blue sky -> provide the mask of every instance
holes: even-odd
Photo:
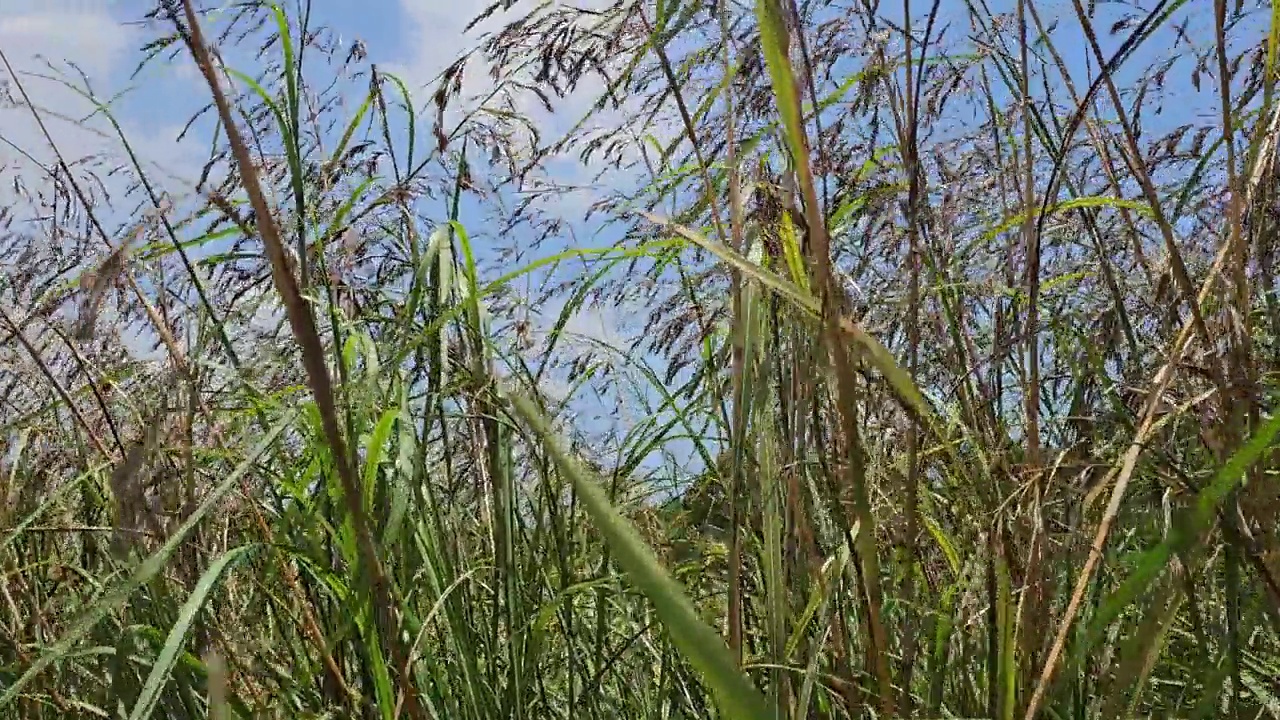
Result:
[[[0,3],[0,46],[21,71],[44,70],[32,56],[43,54],[66,72],[65,58],[84,70],[100,97],[128,89],[113,105],[129,137],[142,156],[189,181],[200,168],[207,132],[184,144],[173,141],[182,124],[208,95],[188,60],[173,64],[151,63],[137,79],[130,76],[138,57],[136,49],[153,31],[129,25],[149,7],[151,0],[6,0]],[[362,39],[372,61],[403,78],[418,94],[419,105],[429,101],[429,91],[421,89],[486,30],[502,24],[500,13],[468,35],[462,31],[471,18],[487,5],[488,0],[365,0],[361,1],[315,0],[313,25],[340,27],[348,40]],[[1213,82],[1208,78],[1199,93],[1190,88],[1185,71],[1171,73],[1165,114],[1157,119],[1149,114],[1143,119],[1153,134],[1181,123],[1211,120],[1215,109]],[[1060,17],[1055,36],[1081,90],[1096,69],[1066,0],[1045,0],[1041,11],[1048,24]],[[119,143],[50,119],[65,154],[75,158],[102,149],[119,153]],[[0,109],[0,135],[44,159],[43,143],[23,110]],[[28,79],[29,89],[50,112],[82,117],[89,105],[67,90],[36,79]],[[583,113],[596,88],[588,88],[539,120],[544,132],[551,138],[571,126]],[[1212,0],[1193,0],[1182,12],[1190,16],[1189,34],[1199,42],[1209,42]],[[967,31],[962,2],[945,0],[940,24],[951,24],[949,36],[956,40]],[[1105,29],[1134,8],[1128,3],[1098,2],[1096,25]],[[1169,31],[1134,58],[1132,68],[1142,69],[1166,51],[1173,34]],[[560,162],[556,174],[571,181],[586,182],[591,173],[572,162]],[[593,198],[590,191],[562,203],[565,216],[576,217]],[[609,237],[591,239],[597,227],[574,223],[580,243],[602,245]],[[0,169],[24,164],[8,146],[0,145]],[[1101,34],[1104,53],[1117,48],[1121,35]],[[991,0],[993,10],[1012,10],[1012,0]],[[885,2],[882,9],[892,17],[895,3]],[[917,15],[924,13],[925,3],[915,2]],[[0,201],[7,199],[8,189],[0,186]],[[256,66],[252,59],[244,58],[248,70]],[[482,237],[483,227],[471,228]],[[484,74],[473,73],[470,83]]]
[[[179,194],[196,178],[205,156],[210,126],[204,122],[185,143],[175,141],[184,123],[208,98],[203,82],[185,56],[174,62],[152,62],[136,77],[131,77],[140,56],[136,49],[156,32],[130,23],[143,15],[149,3],[132,0],[19,0],[0,3],[0,46],[24,78],[27,88],[46,113],[46,119],[65,156],[72,160],[100,151],[119,158],[122,146],[102,120],[89,123],[105,137],[56,118],[84,118],[92,105],[56,82],[28,75],[60,73],[81,85],[75,69],[83,70],[98,98],[115,98],[110,105],[140,157],[157,164],[159,181]],[[468,35],[463,33],[466,23],[486,5],[482,0],[458,0],[446,4],[393,0],[371,0],[359,3],[316,0],[312,24],[341,28],[345,41],[362,40],[372,62],[402,78],[417,95],[414,101],[421,107],[430,101],[428,86],[446,66],[476,42],[481,33],[502,23],[501,13]],[[52,156],[25,110],[0,108],[0,137],[47,163]],[[569,128],[584,112],[590,91],[565,101],[554,116],[544,116],[540,124],[549,138]],[[18,170],[28,186],[35,188],[44,176],[9,145],[0,145],[0,169]],[[578,216],[592,198],[585,191],[562,203],[565,215]],[[559,175],[571,181],[586,181],[586,171],[573,163],[559,162]],[[419,147],[431,144],[430,110],[420,117]],[[253,58],[231,55],[228,62],[253,74],[258,64]],[[351,84],[350,113],[360,101],[364,88]],[[485,241],[484,228],[467,222],[478,243]],[[207,19],[207,32],[217,29],[217,16]],[[0,189],[0,200],[12,201],[8,189]],[[165,181],[166,174],[176,175],[179,180]],[[44,60],[52,61],[55,71],[47,69]],[[576,226],[580,239],[585,228]]]
[[[138,58],[137,48],[153,31],[131,25],[151,3],[138,0],[1,0],[0,5],[0,47],[21,72],[48,72],[34,56],[41,53],[66,73],[68,60],[84,71],[96,92],[103,97],[127,90],[113,105],[125,131],[143,158],[189,181],[199,170],[208,135],[196,132],[194,140],[179,144],[175,139],[182,124],[208,95],[189,61],[150,64],[137,79],[130,77]],[[313,24],[341,28],[346,40],[363,40],[371,61],[403,78],[417,94],[419,106],[430,100],[426,85],[486,30],[502,23],[499,14],[467,36],[464,25],[487,4],[487,0],[365,0],[358,2],[315,0]],[[73,93],[46,80],[28,78],[29,90],[51,115],[49,120],[65,154],[74,159],[96,151],[119,152],[119,142],[54,119],[58,113],[75,118],[85,116],[90,106]],[[1188,66],[1170,74],[1165,115],[1144,118],[1151,135],[1183,123],[1212,121],[1215,109],[1213,80],[1208,77],[1198,92],[1187,81]],[[1045,0],[1041,11],[1047,24],[1061,18],[1054,35],[1081,91],[1096,70],[1067,1]],[[49,155],[25,111],[0,107],[0,136],[45,160]],[[575,318],[573,330],[613,340],[633,329],[634,316],[594,309]],[[561,103],[556,113],[540,118],[545,134],[553,137],[576,122],[594,95],[591,88]],[[1192,0],[1181,12],[1190,18],[1188,32],[1197,43],[1211,42],[1212,0]],[[0,174],[17,172],[29,186],[36,186],[41,176],[8,146],[0,143]],[[1168,29],[1133,59],[1132,67],[1140,70],[1167,53],[1174,34]],[[942,22],[950,22],[953,41],[963,37],[968,25],[960,0],[944,0]],[[1096,23],[1105,30],[1134,8],[1130,4],[1098,2]],[[611,238],[595,236],[596,226],[577,222],[579,242],[591,246],[605,245]],[[591,172],[571,162],[560,162],[557,173],[569,180],[586,181]],[[559,208],[572,219],[594,198],[584,192]],[[1100,40],[1106,54],[1116,49],[1123,34],[1111,35],[1104,31]],[[13,200],[7,179],[0,184],[0,203]],[[993,0],[990,4],[996,11],[1012,10],[1012,0]],[[483,248],[484,228],[468,223]],[[178,180],[169,186],[180,193],[184,184]],[[924,3],[916,2],[918,16],[925,11]],[[209,30],[217,27],[217,18],[209,19]],[[256,65],[246,57],[245,63],[251,71]],[[892,3],[885,2],[885,12],[892,13]],[[551,243],[542,255],[558,249]]]
[[[72,162],[99,152],[118,159],[123,149],[102,117],[88,123],[88,130],[75,123],[92,112],[92,103],[46,76],[58,75],[81,87],[87,85],[101,101],[111,98],[111,108],[135,150],[153,170],[152,178],[179,196],[191,187],[207,153],[210,126],[206,122],[181,143],[176,139],[184,123],[207,99],[207,89],[189,59],[151,62],[135,77],[139,46],[158,32],[135,24],[150,4],[136,0],[21,0],[0,2],[0,45],[42,111],[63,155]],[[392,0],[372,0],[358,3],[315,0],[312,24],[341,28],[345,42],[362,41],[372,62],[404,79],[420,108],[431,100],[428,86],[459,54],[473,46],[482,33],[505,21],[500,13],[467,35],[463,28],[486,4],[480,0],[457,0],[448,4]],[[46,163],[53,158],[27,110],[0,107],[0,174],[16,174],[28,188],[38,188],[48,180],[15,147]],[[601,307],[578,313],[568,326],[571,332],[620,344],[626,318]],[[560,102],[554,115],[542,114],[540,125],[546,139],[553,139],[578,121],[595,94],[591,88]],[[579,216],[593,197],[588,191],[563,201],[557,209],[570,218]],[[557,175],[570,182],[585,182],[589,171],[573,162],[557,161]],[[579,221],[573,225],[580,243],[597,247],[608,243]],[[241,52],[227,55],[228,64],[254,74],[259,63]],[[484,228],[465,213],[463,217],[483,255],[488,239]],[[105,213],[108,229],[129,223],[130,205]],[[428,111],[420,117],[420,144],[431,144],[430,122],[435,113]],[[0,201],[10,205],[17,200],[6,182],[0,184]],[[353,84],[350,95],[352,113],[365,88]],[[548,256],[568,242],[552,242],[536,254]],[[213,15],[206,20],[206,34],[216,31],[219,19]],[[589,402],[582,408],[589,417],[601,406]],[[559,307],[541,308],[553,318]]]

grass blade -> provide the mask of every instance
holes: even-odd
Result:
[[[598,478],[592,478],[581,464],[566,453],[551,432],[536,405],[523,397],[513,396],[511,402],[518,415],[531,429],[560,470],[570,479],[597,527],[606,538],[615,558],[649,599],[668,630],[673,641],[700,672],[728,716],[748,720],[772,720],[772,714],[760,693],[737,668],[723,640],[704,623],[683,590],[664,569],[632,525],[613,508]]]

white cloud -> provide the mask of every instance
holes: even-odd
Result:
[[[554,0],[550,3],[520,0],[509,9],[496,11],[468,31],[466,26],[490,5],[490,0],[458,0],[447,5],[416,0],[400,0],[407,21],[405,34],[414,49],[409,56],[387,66],[388,70],[404,78],[411,87],[419,90],[418,103],[429,102],[430,97],[422,92],[433,90],[433,83],[446,68],[480,43],[487,36],[536,10],[542,15],[558,5],[602,9],[611,3],[606,0],[567,2]],[[588,76],[564,98],[549,97],[554,109],[549,113],[533,93],[525,92],[512,99],[518,113],[532,119],[538,128],[544,144],[557,141],[578,124],[605,90],[604,82],[597,76]],[[449,108],[445,120],[450,129],[464,114],[493,90],[496,82],[490,73],[491,67],[476,54],[468,62],[464,74],[463,99]],[[544,168],[549,179],[569,185],[581,185],[594,181],[594,170],[585,167],[574,157],[562,156]],[[589,131],[615,125],[638,108],[630,106],[604,112],[578,131]],[[565,216],[580,215],[595,198],[592,193],[574,192],[571,202],[565,204]],[[610,27],[594,28],[599,33],[609,33]],[[601,22],[592,16],[586,22]]]
[[[414,92],[418,105],[429,104],[435,81],[446,68],[493,33],[538,8],[541,14],[561,5],[602,9],[612,0],[551,0],[546,4],[533,0],[518,0],[509,11],[497,11],[468,31],[466,27],[492,0],[456,0],[451,3],[399,0],[405,20],[404,36],[409,54],[383,67],[401,77]],[[588,75],[566,98],[550,98],[553,109],[549,113],[532,92],[513,98],[518,112],[534,121],[545,144],[556,142],[567,132],[596,133],[617,127],[638,114],[641,97],[627,96],[621,108],[608,107],[581,128],[576,127],[606,89],[602,78]],[[544,183],[572,189],[550,195],[540,206],[546,211],[571,222],[581,219],[589,207],[613,190],[629,189],[639,182],[647,181],[643,171],[628,170],[608,172],[597,178],[601,170],[598,160],[588,167],[571,151],[547,160],[541,169]],[[574,315],[566,329],[576,337],[570,344],[582,349],[590,345],[582,340],[589,338],[620,348],[628,347],[629,334],[637,329],[626,326],[625,317],[615,308],[585,308]],[[476,55],[467,64],[463,87],[463,100],[445,118],[450,130],[463,113],[491,91],[495,84],[488,66]],[[664,141],[679,131],[660,120],[653,133]],[[539,330],[546,331],[553,324],[556,312],[544,309],[539,318]],[[622,30],[616,28],[595,28],[598,35]],[[435,121],[433,111],[424,115],[425,125]],[[584,16],[583,22],[601,22],[597,16]],[[618,64],[624,64],[629,58],[617,58]],[[639,158],[638,147],[630,157]]]
[[[581,309],[566,321],[565,332],[570,335],[591,340],[621,351],[626,349],[629,344],[623,316],[619,308],[605,305],[591,305]]]
[[[124,24],[109,12],[114,3],[80,1],[40,2],[0,3],[0,47],[13,71],[0,65],[0,82],[13,102],[0,105],[0,204],[9,210],[17,231],[29,236],[38,251],[44,224],[26,222],[46,214],[52,186],[45,168],[53,168],[57,157],[29,108],[22,104],[21,84],[82,189],[94,198],[96,214],[107,232],[134,222],[130,213],[138,200],[122,198],[136,173],[111,171],[129,165],[125,146],[106,117],[95,113],[95,103],[81,93],[90,91],[101,103],[118,95],[141,56],[137,50],[149,37],[144,27]],[[201,166],[194,142],[177,143],[182,120],[169,104],[157,107],[134,104],[127,109],[113,105],[112,111],[156,189],[185,196]],[[140,358],[154,357],[152,332],[145,328],[126,328],[126,345]],[[103,191],[115,201],[110,207],[100,203]],[[4,267],[16,258],[0,258],[0,273]],[[133,116],[141,108],[148,117]],[[155,93],[161,100],[174,98]]]
[[[400,9],[406,20],[405,36],[413,49],[409,56],[389,65],[387,69],[405,79],[411,89],[420,91],[425,87],[432,86],[439,75],[466,52],[474,48],[484,35],[500,29],[505,23],[529,11],[534,4],[525,0],[520,0],[508,11],[498,11],[469,31],[466,26],[489,5],[491,0],[456,0],[450,3],[424,2],[420,0],[401,0]],[[489,82],[486,73],[477,66],[466,73],[468,92],[472,88],[478,91]],[[416,99],[420,102],[426,98],[420,95]]]
[[[100,177],[126,157],[123,146],[105,117],[92,117],[95,104],[72,88],[89,89],[102,101],[124,89],[119,79],[128,75],[139,57],[135,51],[147,38],[142,27],[125,25],[108,12],[109,3],[66,2],[26,8],[24,3],[0,5],[0,46],[66,161],[74,166],[96,156],[102,159]],[[16,177],[31,191],[47,185],[49,177],[26,156],[48,167],[55,156],[28,107],[0,107],[0,165],[7,179],[0,189],[0,201],[10,205],[20,203],[11,181]],[[179,126],[158,127],[154,121],[145,128],[128,116],[116,116],[143,163],[155,163],[181,176],[193,154],[176,143]],[[14,100],[21,101],[21,93],[7,69],[0,69],[0,76]],[[163,186],[163,174],[154,179]]]

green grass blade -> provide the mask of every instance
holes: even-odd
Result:
[[[197,616],[224,573],[232,566],[246,557],[257,546],[249,545],[234,548],[215,560],[201,577],[188,599],[179,612],[177,621],[171,630],[160,654],[155,661],[132,711],[128,720],[144,720],[150,717],[179,655],[188,633]]]
[[[511,397],[516,412],[533,431],[557,466],[571,481],[578,492],[587,511],[607,541],[615,558],[649,599],[668,630],[673,641],[699,671],[729,717],[753,720],[773,720],[773,716],[760,693],[736,667],[724,642],[701,618],[682,588],[664,569],[633,526],[614,509],[598,478],[592,478],[581,464],[566,453],[552,434],[536,405],[523,397]]]
[[[0,696],[0,710],[14,701],[25,687],[49,666],[65,655],[109,613],[122,607],[139,587],[161,572],[174,552],[196,526],[254,465],[260,456],[268,450],[288,424],[288,418],[267,431],[266,437],[251,450],[246,457],[201,503],[158,551],[145,560],[125,581],[109,592],[75,621],[61,639],[45,652],[12,684]]]

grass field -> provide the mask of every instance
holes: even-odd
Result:
[[[310,24],[311,2],[230,5],[211,15],[194,0],[157,3],[139,63],[194,62],[208,106],[191,124],[210,151],[196,183],[175,188],[138,159],[105,102],[99,108],[125,163],[114,168],[57,155],[4,219],[0,302],[0,718],[1018,718],[1280,718],[1280,298],[1277,294],[1280,9],[1223,0],[936,2],[825,1],[545,3],[490,8],[473,52],[422,89],[366,60],[367,48]],[[5,56],[10,106],[44,116]],[[125,202],[103,197],[123,182]]]

